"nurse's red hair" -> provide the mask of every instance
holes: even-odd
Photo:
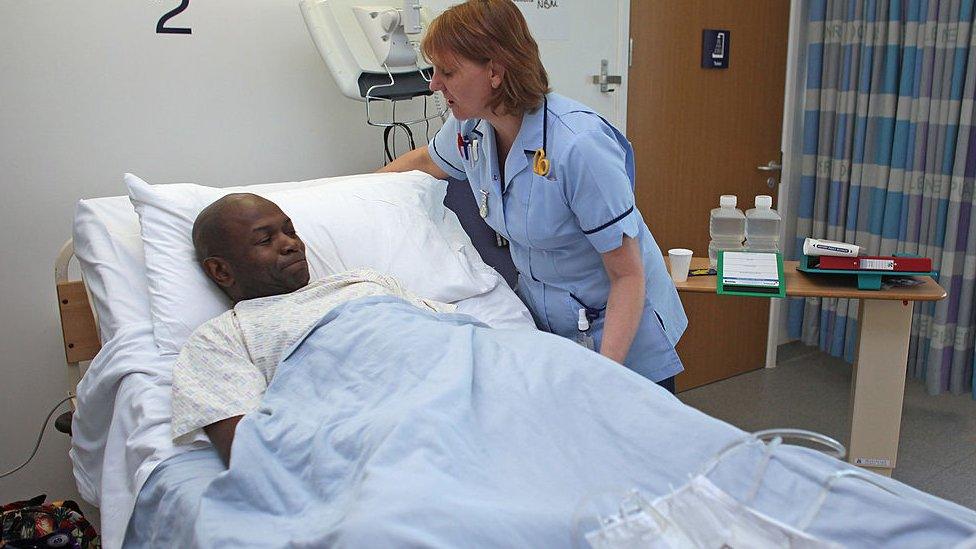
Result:
[[[511,0],[470,0],[449,8],[431,22],[421,45],[423,54],[438,65],[456,55],[481,64],[491,61],[504,67],[505,73],[502,83],[487,106],[495,113],[520,115],[541,105],[545,95],[549,90],[548,76],[539,56],[538,45],[530,33],[523,15]]]

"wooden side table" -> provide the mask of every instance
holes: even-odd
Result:
[[[790,297],[846,298],[860,299],[857,355],[852,377],[851,427],[848,461],[889,477],[895,466],[900,430],[913,308],[916,301],[937,301],[946,297],[946,291],[930,277],[921,277],[924,283],[913,287],[876,290],[858,290],[854,277],[830,275],[810,275],[797,271],[797,261],[784,261],[786,294]],[[716,293],[716,276],[697,276],[675,284],[679,292]],[[707,268],[708,258],[693,258],[691,268]]]

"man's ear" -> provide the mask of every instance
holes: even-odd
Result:
[[[224,290],[235,285],[235,278],[232,267],[224,258],[218,257],[208,257],[202,263],[203,268],[208,277]]]
[[[491,60],[489,60],[488,71],[489,82],[493,90],[500,88],[505,76],[505,67],[502,65]]]

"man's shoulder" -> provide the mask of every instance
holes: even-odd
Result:
[[[191,349],[202,347],[211,347],[215,340],[225,339],[229,335],[233,334],[238,329],[237,314],[235,309],[231,309],[205,322],[195,329],[184,345],[181,351],[181,356],[188,348]]]
[[[198,330],[202,329],[215,330],[223,330],[236,324],[237,313],[236,308],[232,308],[209,320],[200,326]]]

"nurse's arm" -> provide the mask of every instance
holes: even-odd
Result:
[[[428,146],[422,146],[403,155],[378,170],[377,173],[390,172],[404,172],[414,170],[422,171],[438,179],[445,180],[448,178],[448,174],[439,168],[432,160],[428,152]]]
[[[610,281],[610,288],[605,318],[603,337],[600,350],[601,354],[619,363],[624,363],[640,323],[644,308],[645,290],[645,282],[642,258],[637,241],[625,235],[621,246],[609,252],[602,254],[602,260]]]

